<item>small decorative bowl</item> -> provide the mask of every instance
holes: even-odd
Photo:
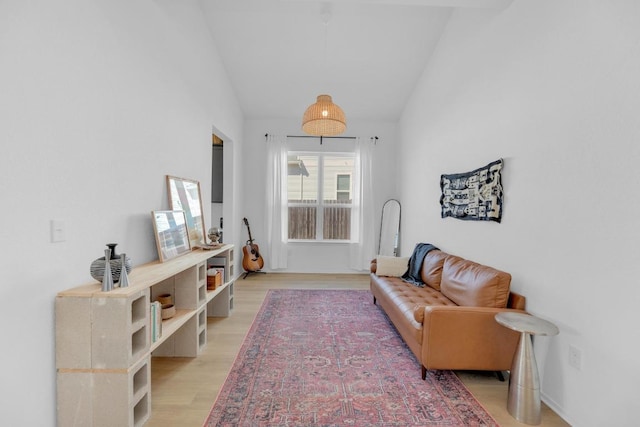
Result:
[[[163,320],[169,319],[176,315],[176,311],[175,306],[172,304],[163,304],[161,308],[161,316]]]
[[[156,301],[160,302],[160,304],[164,306],[164,305],[169,304],[173,304],[172,297],[172,295],[168,293],[159,295],[156,297]]]

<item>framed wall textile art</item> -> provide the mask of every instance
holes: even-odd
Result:
[[[465,220],[495,221],[500,223],[502,215],[503,195],[501,180],[501,172],[504,160],[500,159],[470,172],[451,174],[443,174],[440,181],[441,193],[440,201],[442,218],[449,217]]]

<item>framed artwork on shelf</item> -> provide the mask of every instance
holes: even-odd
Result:
[[[184,211],[152,211],[152,219],[159,258],[161,263],[191,251],[191,245],[187,228],[187,223]]]
[[[206,232],[203,206],[199,181],[167,175],[166,177],[170,210],[184,210],[189,239],[192,247],[199,245],[206,244]]]

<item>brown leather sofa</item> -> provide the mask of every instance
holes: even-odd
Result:
[[[426,255],[422,264],[420,274],[425,286],[421,287],[405,282],[399,277],[378,276],[376,260],[372,261],[370,287],[374,300],[385,312],[422,366],[422,376],[425,380],[427,369],[476,370],[496,371],[502,380],[501,372],[510,369],[519,337],[518,333],[500,325],[493,319],[497,312],[510,310],[525,311],[525,297],[510,291],[511,274],[433,249]]]

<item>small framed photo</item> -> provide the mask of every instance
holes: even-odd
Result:
[[[184,211],[152,211],[152,217],[154,228],[157,247],[160,262],[164,262],[171,259],[191,251],[191,246],[189,238],[186,219]]]

